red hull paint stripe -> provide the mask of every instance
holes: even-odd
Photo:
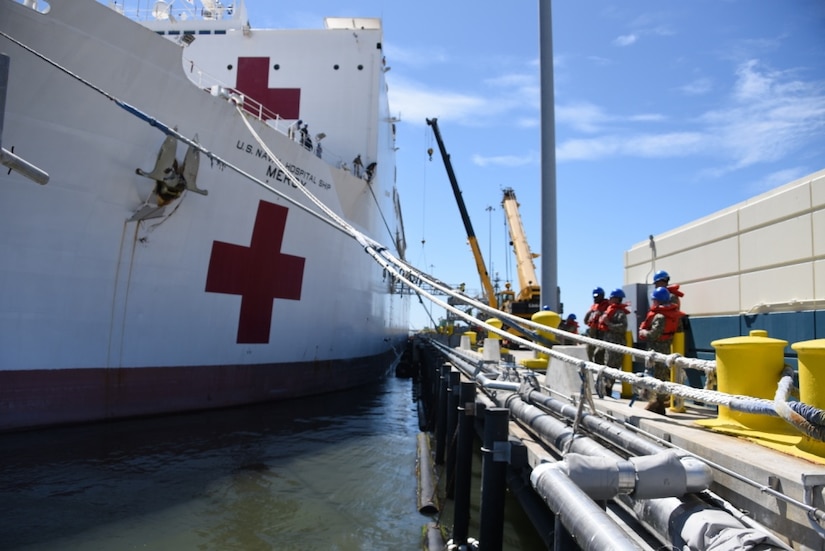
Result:
[[[0,431],[6,431],[49,426],[220,408],[322,394],[360,386],[380,379],[389,369],[393,354],[388,353],[374,357],[345,360],[261,365],[245,365],[49,370],[19,371],[0,371]]]

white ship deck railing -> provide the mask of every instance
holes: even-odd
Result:
[[[211,24],[218,22],[231,22],[236,23],[241,20],[240,15],[244,10],[241,2],[231,2],[227,4],[213,0],[208,0],[199,2],[189,1],[175,4],[174,0],[151,0],[145,1],[110,0],[102,2],[115,11],[133,20],[143,22],[166,22],[174,24],[184,22],[203,22]]]

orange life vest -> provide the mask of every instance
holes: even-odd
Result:
[[[564,320],[559,328],[569,332],[578,334],[579,326],[578,322],[575,320]]]
[[[606,310],[610,304],[607,299],[603,299],[597,303],[592,304],[589,311],[590,315],[587,321],[587,325],[595,330],[598,330],[601,316]]]
[[[598,329],[601,331],[606,332],[610,331],[610,329],[607,325],[607,323],[617,311],[621,311],[626,314],[631,313],[627,310],[628,305],[623,303],[609,303],[609,304],[606,310],[599,319]]]
[[[665,305],[660,305],[650,309],[645,319],[640,325],[640,329],[650,330],[653,318],[658,314],[662,314],[665,318],[665,326],[663,334],[659,337],[658,341],[666,341],[672,339],[678,328],[680,318],[685,314],[678,309],[678,305],[674,304],[667,304]]]

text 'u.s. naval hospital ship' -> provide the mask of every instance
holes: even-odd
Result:
[[[405,243],[395,176],[395,121],[388,108],[381,21],[373,18],[327,18],[324,30],[273,30],[250,27],[243,2],[103,3],[92,0],[0,0],[0,124],[3,166],[0,189],[0,430],[218,407],[327,392],[359,385],[388,370],[408,335],[408,303],[391,274],[367,252],[386,250],[403,260]]]

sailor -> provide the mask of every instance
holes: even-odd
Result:
[[[288,137],[292,140],[294,140],[295,136],[295,129],[296,125],[299,129],[301,127],[302,121],[303,120],[299,119],[296,122],[288,127]]]
[[[663,270],[659,270],[653,276],[655,288],[665,287],[671,295],[671,301],[678,306],[681,307],[681,298],[685,295],[680,289],[680,284],[669,285],[670,279],[669,273]]]
[[[655,288],[665,287],[671,293],[671,303],[676,305],[681,309],[681,299],[685,295],[680,289],[680,284],[670,284],[670,278],[669,273],[663,270],[659,270],[653,276]],[[690,386],[697,388],[706,388],[713,389],[716,383],[714,373],[709,373],[706,380],[703,381],[702,375],[698,370],[690,369],[685,369],[685,375]],[[687,333],[690,327],[687,313],[680,318],[677,332]],[[687,339],[685,339],[684,343],[688,343]],[[688,355],[687,350],[684,355]]]
[[[376,162],[371,162],[373,163],[368,164],[365,170],[366,172],[367,181],[371,181],[377,164]]]
[[[357,177],[361,178],[363,166],[360,154],[358,154],[353,161],[353,174]]]
[[[602,315],[599,322],[599,329],[602,333],[605,342],[626,346],[626,336],[628,324],[627,314],[629,313],[628,305],[622,302],[626,295],[622,289],[618,288],[610,292],[607,309]],[[624,353],[605,350],[605,366],[621,370],[624,358]],[[604,384],[605,395],[610,396],[615,382],[615,378],[604,376]]]
[[[597,287],[592,290],[593,303],[584,318],[584,324],[588,326],[587,335],[594,339],[602,339],[602,334],[599,328],[599,321],[602,315],[607,309],[609,302],[605,297],[605,292],[601,287]],[[604,349],[591,344],[587,344],[587,352],[588,360],[600,364],[604,364]]]
[[[664,287],[658,287],[651,294],[651,307],[645,319],[639,327],[639,339],[648,342],[648,349],[664,354],[670,354],[673,337],[677,330],[680,318],[684,315],[679,309],[678,305],[671,303],[672,298],[670,292]],[[666,404],[669,394],[652,393],[649,402],[645,409],[665,416]],[[652,375],[658,379],[665,381],[670,381],[670,368],[663,362],[656,361],[652,369]]]
[[[559,329],[565,331],[575,334],[578,334],[579,328],[576,315],[572,313],[567,316],[567,318],[559,324]],[[571,339],[560,338],[561,344],[576,344],[576,342]]]
[[[308,124],[305,123],[300,129],[301,135],[301,145],[308,150],[312,151],[312,141],[309,135]]]

